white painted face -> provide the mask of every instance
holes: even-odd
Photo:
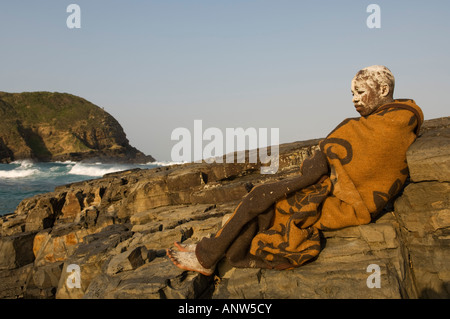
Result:
[[[382,105],[385,97],[380,90],[380,85],[373,81],[375,87],[368,85],[367,78],[363,78],[357,76],[352,80],[351,87],[353,98],[352,100],[358,113],[362,116],[367,116],[373,113],[378,107]]]
[[[395,79],[390,70],[384,66],[378,65],[373,65],[359,71],[353,79],[351,86],[353,98],[353,102],[357,111],[359,112],[361,116],[368,116],[374,112],[382,105],[393,101],[393,91],[395,83]]]

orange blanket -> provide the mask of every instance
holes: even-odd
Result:
[[[423,121],[422,111],[413,100],[395,100],[394,102],[383,106],[370,116],[346,119],[319,144],[323,156],[315,156],[310,168],[311,172],[303,171],[304,176],[298,178],[304,182],[290,192],[274,183],[255,189],[262,201],[271,204],[257,205],[250,203],[249,197],[256,203],[259,199],[250,192],[243,200],[230,220],[214,238],[204,239],[198,243],[196,253],[201,264],[209,269],[221,255],[226,255],[235,266],[285,269],[299,266],[317,256],[321,250],[319,230],[339,229],[344,227],[369,223],[402,188],[408,175],[406,152],[415,139]],[[323,171],[316,169],[323,166],[322,159],[328,163],[329,173],[323,176]],[[315,176],[306,181],[305,176]]]

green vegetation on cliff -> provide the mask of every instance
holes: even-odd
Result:
[[[149,162],[154,160],[151,156],[147,156],[130,145],[121,125],[109,114],[99,107],[82,98],[66,93],[42,92],[8,93],[0,92],[0,162],[6,163],[21,159],[32,159],[41,161],[72,160],[76,161],[89,159],[103,161],[138,162]]]

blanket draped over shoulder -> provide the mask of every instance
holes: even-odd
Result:
[[[211,268],[225,255],[234,267],[250,267],[284,269],[297,267],[316,257],[321,249],[320,230],[332,230],[369,223],[402,188],[408,176],[408,169],[406,159],[406,151],[416,138],[423,120],[422,110],[413,101],[404,99],[381,106],[376,112],[366,117],[352,118],[344,120],[319,144],[320,150],[302,163],[299,175],[275,182],[258,185],[244,197],[229,220],[213,238],[203,238],[197,245],[196,254],[199,261],[205,268]]]

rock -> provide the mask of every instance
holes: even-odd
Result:
[[[18,268],[29,264],[34,261],[34,255],[32,250],[34,237],[37,233],[29,232],[23,232],[25,233],[16,234],[11,236],[0,238],[0,270]]]
[[[173,266],[169,260],[165,258],[156,258],[153,262],[146,264],[132,272],[121,272],[115,276],[101,275],[96,277],[91,283],[83,298],[94,299],[159,299],[163,298],[177,299],[200,298],[202,295],[210,286],[212,278],[195,273],[183,271]]]
[[[4,236],[10,236],[17,233],[21,233],[25,231],[25,224],[27,216],[25,215],[12,214],[8,215],[4,215],[1,224],[1,234]]]
[[[97,233],[85,236],[82,243],[78,245],[71,255],[66,258],[58,286],[56,297],[65,299],[70,298],[81,298],[84,294],[93,278],[102,273],[106,262],[110,260],[113,254],[115,254],[114,248],[120,243],[127,239],[132,235],[127,226],[123,225],[112,225],[107,227]],[[67,269],[69,265],[75,265],[80,268],[80,276],[81,288],[74,288],[68,287],[66,283],[70,273]]]
[[[402,235],[410,256],[410,264],[413,268],[419,297],[424,298],[450,298],[450,183],[430,182],[423,182],[409,185],[405,188],[403,195],[395,202],[395,209],[402,226]]]
[[[35,268],[31,271],[31,278],[28,279],[26,285],[27,289],[24,293],[25,298],[41,299],[45,299],[54,298],[56,291],[57,286],[61,275],[63,264],[62,262],[56,262],[54,263],[46,264],[46,265]]]
[[[16,213],[7,217],[2,226],[2,233],[10,235],[26,231],[30,232],[35,231],[39,231],[53,226],[56,218],[59,213],[64,202],[65,193],[49,193],[35,196],[21,202],[17,208]]]
[[[433,181],[450,182],[450,118],[441,118],[425,122],[424,127],[424,131],[421,137],[412,144],[407,153],[408,165],[410,172],[411,180],[415,182],[428,181]]]
[[[0,299],[11,299],[22,298],[26,297],[26,292],[28,288],[27,284],[28,280],[33,268],[33,264],[31,263],[24,266],[18,268],[6,270],[0,270]]]
[[[92,234],[96,230],[83,228],[78,224],[69,224],[53,230],[48,229],[40,232],[36,235],[33,245],[33,252],[36,258],[35,265],[43,265],[47,263],[52,263],[58,261],[63,261],[74,252],[79,243],[83,242],[85,236]]]
[[[217,164],[195,163],[144,170],[137,169],[109,174],[99,179],[59,186],[53,192],[36,196],[22,201],[14,213],[0,218],[0,297],[5,298],[237,298],[450,298],[450,241],[450,183],[445,172],[449,166],[448,148],[446,142],[449,117],[425,122],[421,135],[408,151],[407,157],[412,179],[392,205],[371,224],[322,233],[322,251],[316,259],[299,268],[285,271],[233,268],[224,260],[220,262],[214,276],[207,277],[197,273],[180,270],[166,257],[165,249],[172,247],[174,242],[195,243],[204,237],[213,236],[233,213],[241,198],[258,184],[287,177],[298,173],[302,161],[316,149],[319,139],[280,145],[279,171],[272,175],[260,174],[261,163]],[[373,275],[379,270],[379,288],[373,286],[377,283]]]
[[[73,222],[78,216],[81,213],[83,206],[82,192],[76,192],[78,193],[70,192],[66,194],[65,199],[64,205],[61,210],[62,214],[59,219],[64,219],[68,222]]]
[[[140,246],[134,249],[124,252],[114,256],[109,262],[106,269],[106,274],[111,275],[124,271],[133,270],[143,265],[146,261],[150,261],[154,259],[156,255],[155,251],[151,251],[151,255],[145,246]]]

